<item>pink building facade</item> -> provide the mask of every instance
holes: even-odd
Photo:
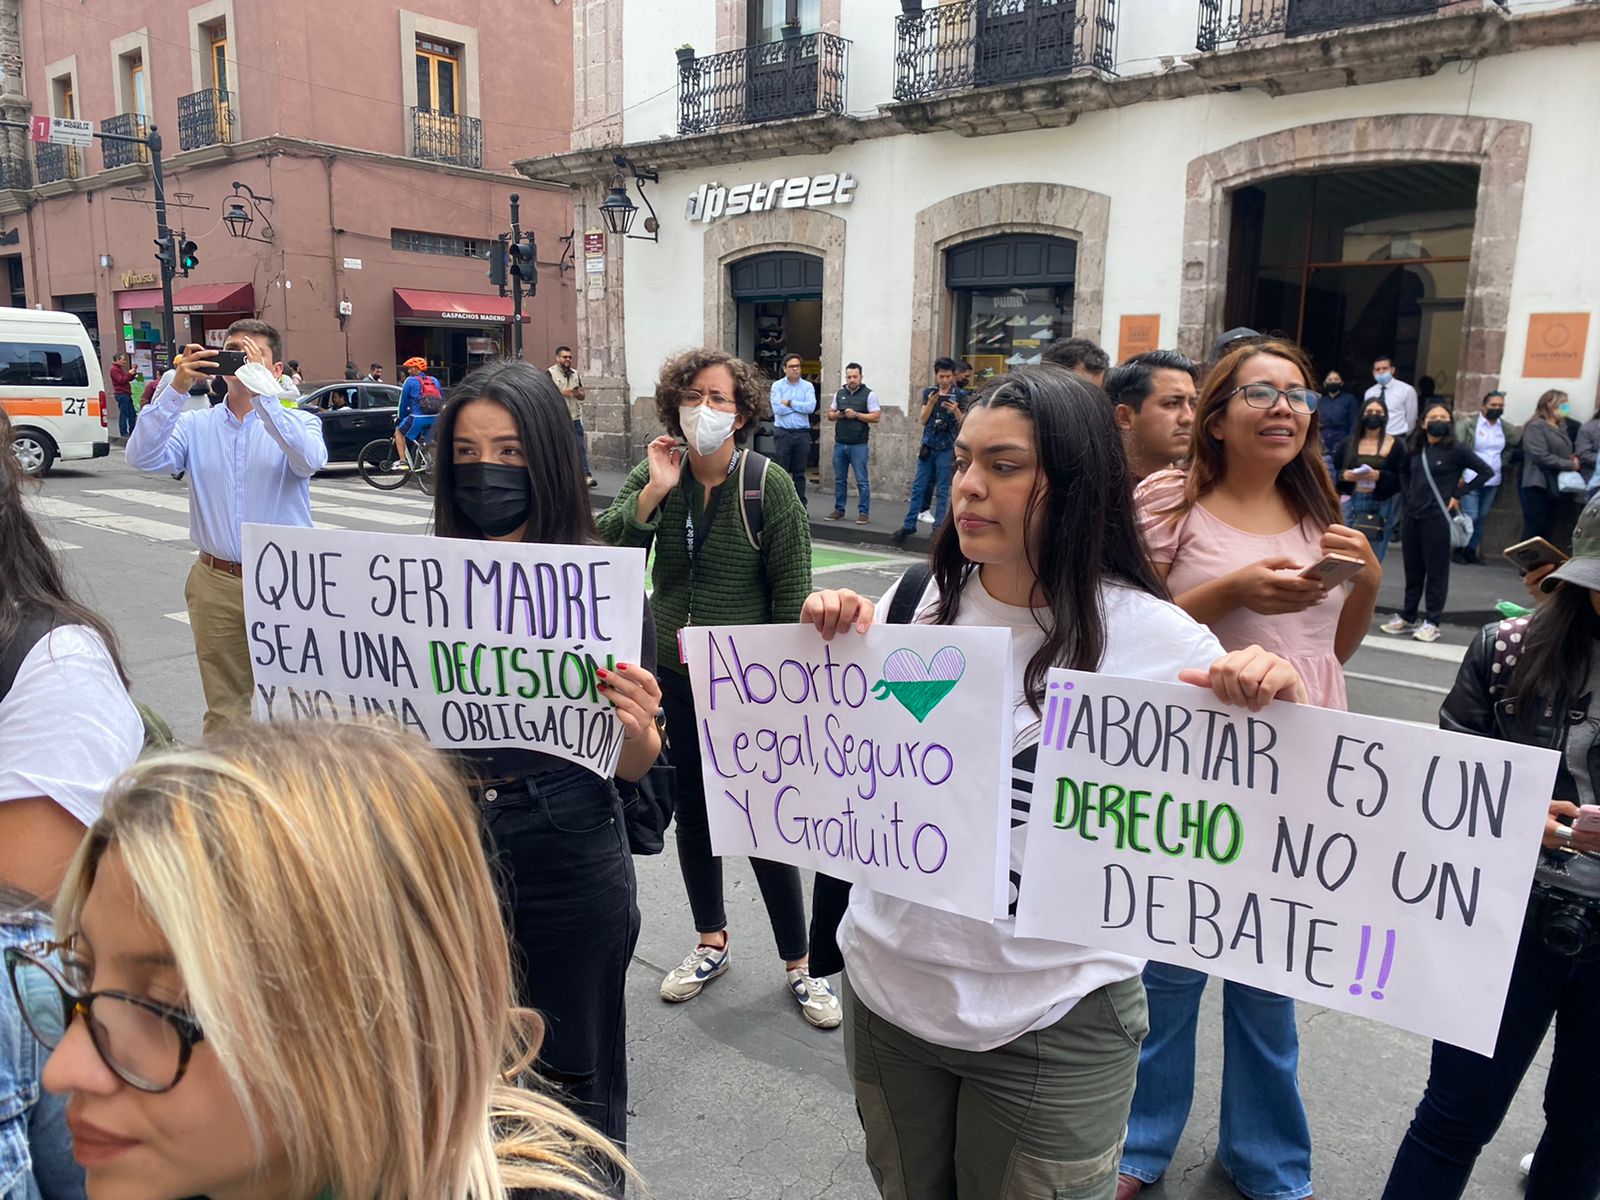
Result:
[[[539,292],[524,302],[523,346],[529,361],[549,363],[556,345],[574,340],[575,306],[571,208],[564,189],[515,175],[512,161],[569,146],[573,106],[570,10],[563,6],[491,0],[433,0],[425,12],[373,0],[247,2],[243,0],[87,0],[70,8],[37,0],[0,0],[0,118],[61,117],[92,121],[97,129],[138,134],[153,126],[160,132],[170,223],[195,244],[198,266],[174,282],[177,340],[216,341],[232,319],[256,315],[278,327],[306,379],[341,379],[347,362],[396,378],[399,361],[418,353],[449,383],[479,361],[510,349],[511,305],[488,283],[486,255],[509,224],[509,196],[520,193],[523,228],[538,239]],[[0,302],[77,312],[106,358],[128,346],[143,360],[160,340],[161,306],[151,172],[141,146],[100,141],[86,148],[34,144],[25,131],[4,127],[0,151]],[[493,53],[504,45],[548,48],[535,72],[524,54]]]

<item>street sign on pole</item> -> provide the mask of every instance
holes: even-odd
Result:
[[[94,124],[90,121],[42,116],[32,116],[30,124],[30,137],[34,142],[84,147],[92,146],[95,136]]]

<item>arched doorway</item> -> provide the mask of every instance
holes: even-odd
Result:
[[[1052,341],[1071,336],[1077,267],[1077,242],[1066,238],[1030,233],[1010,233],[959,243],[945,250],[945,278],[951,297],[950,354],[971,362],[978,380],[1004,373],[1016,366],[1036,364]]]
[[[822,397],[822,339],[824,259],[817,255],[795,251],[777,251],[754,254],[728,264],[728,291],[735,307],[734,354],[755,364],[770,380],[782,378],[782,360],[790,354],[800,354],[803,374]],[[811,415],[812,442],[807,469],[819,467],[820,404],[818,413]]]

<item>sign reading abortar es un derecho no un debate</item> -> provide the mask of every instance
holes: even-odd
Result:
[[[637,549],[512,543],[247,524],[243,529],[245,616],[255,686],[254,711],[261,720],[352,719],[388,714],[444,750],[501,746],[537,750],[581,765],[605,778],[615,773],[624,730],[597,684],[595,668],[639,661],[645,553]]]
[[[1492,1055],[1559,759],[1554,751],[1307,706],[1277,702],[1256,715],[1190,687],[1055,670],[1049,678],[1017,920],[1017,935],[1058,939],[1184,966],[1389,1024]]]

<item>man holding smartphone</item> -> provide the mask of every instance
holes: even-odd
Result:
[[[128,464],[145,472],[188,472],[190,499],[190,535],[200,552],[186,583],[185,596],[207,708],[203,729],[208,733],[232,721],[249,719],[252,679],[243,605],[242,526],[245,522],[312,527],[308,479],[329,459],[317,415],[282,406],[278,381],[283,372],[281,336],[270,324],[247,318],[229,326],[223,352],[189,343],[160,381],[126,445]],[[185,411],[190,388],[217,375],[226,376],[226,401],[202,411]]]

